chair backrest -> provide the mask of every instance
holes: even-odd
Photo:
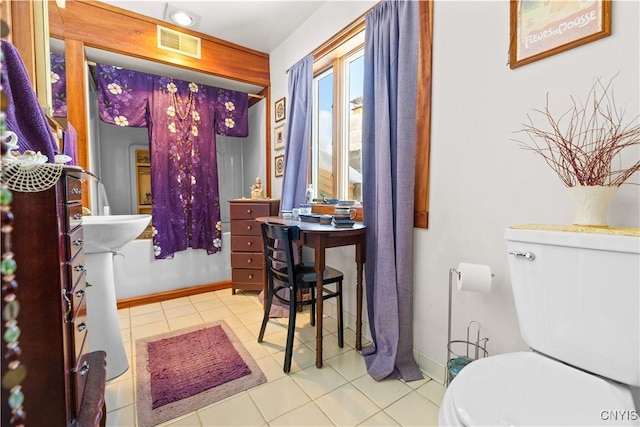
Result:
[[[300,231],[299,227],[265,222],[261,225],[263,240],[265,263],[268,274],[269,285],[273,288],[278,286],[293,287],[297,288],[294,255],[292,242],[299,239]]]

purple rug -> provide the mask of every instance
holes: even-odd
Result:
[[[266,378],[255,362],[225,322],[220,321],[209,325],[186,329],[143,339],[136,342],[137,398],[138,421],[140,426],[151,426],[159,424],[209,405],[237,393],[264,383]]]

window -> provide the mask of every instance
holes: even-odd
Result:
[[[357,89],[362,95],[362,83],[357,81],[357,75],[362,71],[365,24],[363,15],[326,42],[314,52],[315,117],[312,126],[312,136],[311,171],[309,180],[313,185],[316,197],[347,199],[362,201],[362,180],[358,180],[362,170],[361,163],[362,156],[361,133],[362,100],[358,103]],[[429,161],[431,118],[431,75],[433,8],[434,2],[419,2],[420,40],[417,98],[417,133],[415,165],[414,227],[428,228],[429,196]],[[321,161],[327,154],[329,158]]]
[[[364,51],[362,43],[364,36],[363,30],[360,34],[333,50],[329,56],[316,61],[314,66],[316,70],[313,83],[314,106],[313,107],[311,169],[310,181],[313,185],[316,197],[321,198],[362,201],[362,103],[364,64]]]

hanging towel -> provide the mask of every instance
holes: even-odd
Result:
[[[69,122],[67,124],[67,129],[64,133],[63,148],[63,154],[67,155],[73,159],[66,164],[70,165],[78,165],[77,158],[77,140],[78,136],[77,132]]]
[[[1,81],[2,87],[9,100],[9,104],[5,112],[6,116],[7,129],[15,132],[18,137],[18,144],[20,151],[29,150],[38,151],[47,156],[48,162],[53,163],[55,155],[58,151],[56,140],[48,124],[47,119],[39,104],[35,93],[32,87],[23,62],[15,47],[3,39],[1,44],[2,52],[2,70]]]

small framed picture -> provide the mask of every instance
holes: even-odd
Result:
[[[277,122],[281,121],[285,119],[286,112],[286,108],[285,99],[284,97],[275,102],[275,121]]]
[[[279,150],[284,149],[285,145],[285,125],[284,123],[274,128],[276,129],[275,130],[274,143],[274,148],[275,150]]]
[[[275,157],[275,176],[278,177],[282,177],[284,172],[284,155],[280,155]]]

